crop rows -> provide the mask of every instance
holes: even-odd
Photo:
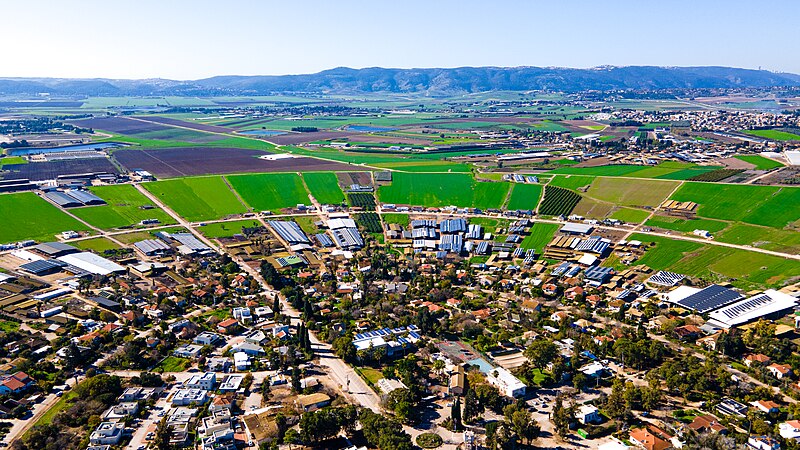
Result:
[[[371,212],[369,213],[355,214],[355,219],[360,226],[366,231],[370,233],[380,233],[383,231],[381,223],[380,218],[377,213]]]
[[[738,169],[718,169],[712,171],[698,174],[687,179],[693,181],[714,182],[718,182],[745,171],[744,170]]]
[[[545,190],[544,198],[539,208],[539,214],[544,215],[556,216],[561,215],[566,215],[571,212],[581,199],[580,195],[570,190],[557,187],[547,186]]]
[[[347,195],[350,206],[359,207],[363,208],[364,210],[373,211],[375,210],[376,206],[374,195],[370,193],[351,193]]]

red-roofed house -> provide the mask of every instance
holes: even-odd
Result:
[[[35,383],[35,381],[24,372],[18,372],[12,375],[4,377],[0,383],[0,395],[11,393],[17,393],[22,392]]]
[[[231,334],[236,333],[239,329],[239,325],[237,320],[233,318],[229,318],[218,323],[217,326],[217,330],[221,333],[227,334]]]
[[[760,365],[769,363],[772,360],[768,356],[761,354],[748,354],[743,358],[744,364],[748,367],[753,367],[753,365]]]
[[[779,379],[787,378],[792,375],[792,370],[789,366],[776,363],[768,365],[767,369],[771,372],[773,376]]]

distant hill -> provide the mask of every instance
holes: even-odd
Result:
[[[0,78],[0,94],[33,94],[45,92],[61,95],[87,95],[100,96],[123,95],[176,95],[259,94],[301,92],[330,93],[360,93],[377,92],[443,95],[501,90],[513,91],[542,90],[573,92],[589,90],[645,90],[665,89],[800,86],[800,75],[756,70],[722,67],[675,67],[630,66],[626,67],[602,67],[587,69],[525,67],[478,67],[411,69],[369,68],[361,69],[337,68],[313,74],[273,76],[221,76],[191,81],[179,81],[160,79],[128,80],[98,79]]]

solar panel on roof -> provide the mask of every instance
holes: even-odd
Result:
[[[55,260],[39,260],[24,264],[18,267],[21,269],[35,274],[44,273],[53,270],[59,269],[67,265],[61,261]]]
[[[409,333],[409,337],[410,336],[416,339],[420,339],[421,338],[420,335],[413,331]]]
[[[717,285],[712,285],[677,302],[681,306],[694,310],[700,313],[708,312],[734,302],[744,297],[736,291]]]

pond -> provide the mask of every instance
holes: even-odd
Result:
[[[47,153],[52,153],[75,152],[84,151],[103,150],[111,148],[123,147],[125,144],[113,142],[103,142],[101,143],[96,143],[75,145],[59,147],[30,147],[9,149],[8,154],[12,156],[22,156]]]
[[[350,125],[345,128],[349,131],[362,132],[384,132],[393,131],[398,128],[384,127],[363,125]]]
[[[259,129],[255,130],[242,131],[238,133],[244,135],[259,136],[275,136],[287,134],[286,132],[277,130],[272,130]]]

